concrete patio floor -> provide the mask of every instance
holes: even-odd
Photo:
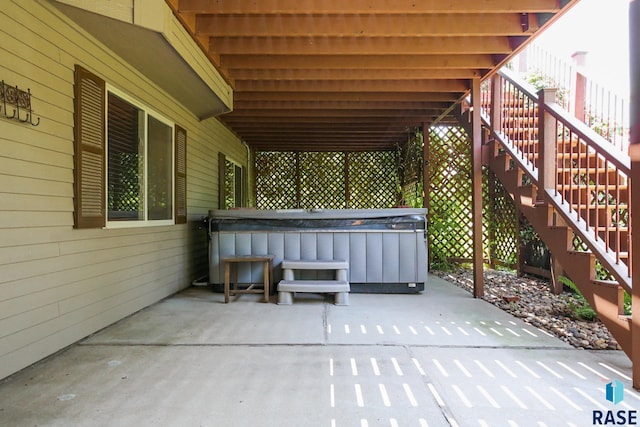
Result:
[[[640,408],[640,395],[630,387],[631,363],[621,351],[579,351],[435,276],[430,276],[424,293],[412,295],[350,294],[350,306],[333,306],[331,297],[310,294],[298,296],[290,307],[261,301],[259,295],[241,295],[225,305],[223,295],[195,286],[137,313],[55,355],[0,382],[0,426],[317,426],[321,427],[406,426],[591,426],[593,411],[624,410]],[[616,378],[625,385],[625,399],[616,405],[605,400],[605,385]]]

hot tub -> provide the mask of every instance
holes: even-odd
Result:
[[[364,210],[356,209],[332,210],[209,210],[209,282],[216,290],[220,290],[224,281],[224,269],[220,259],[226,256],[269,253],[275,255],[274,266],[274,283],[281,279],[281,263],[283,259],[327,260],[338,259],[349,261],[348,278],[352,292],[411,293],[423,291],[427,275],[426,209],[395,208],[391,209]],[[258,283],[262,281],[262,266],[248,264],[239,266],[238,281],[246,283]],[[329,271],[304,271],[301,279],[331,279]]]

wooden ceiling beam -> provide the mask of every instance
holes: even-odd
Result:
[[[196,34],[203,36],[220,37],[293,37],[310,38],[333,37],[365,38],[370,37],[419,37],[450,36],[489,36],[493,35],[506,36],[524,34],[519,13],[491,14],[462,14],[386,15],[346,15],[342,14],[322,15],[305,13],[300,15],[225,15],[205,14],[197,15],[196,26]],[[536,27],[527,28],[528,33],[534,31]]]
[[[330,133],[337,132],[366,133],[370,132],[374,134],[388,132],[403,132],[408,131],[411,127],[406,124],[391,125],[387,122],[369,123],[335,123],[331,124],[325,123],[315,123],[311,122],[303,123],[270,123],[260,122],[256,123],[244,122],[243,123],[237,122],[233,129],[240,133],[247,133],[264,132],[268,133],[279,132],[296,132],[300,131],[307,132],[313,132]]]
[[[230,77],[236,80],[361,80],[362,70],[348,69],[339,69],[335,70],[327,69],[319,70],[307,69],[303,70],[297,69],[235,69],[230,71]],[[444,79],[470,79],[481,76],[477,70],[463,69],[413,69],[409,70],[391,69],[367,69],[367,80],[410,80],[433,79],[437,80]]]
[[[579,1],[576,0],[277,0],[166,0],[184,26],[234,91],[234,111],[218,118],[233,132],[252,146],[272,150],[329,151],[394,149],[397,143],[406,141],[407,132],[435,120],[452,121],[446,114],[469,90],[470,82],[477,78],[482,79],[502,65],[532,37]]]
[[[438,109],[443,110],[449,107],[450,103],[442,102],[400,102],[378,101],[317,101],[313,102],[307,101],[240,101],[236,100],[234,103],[234,109],[242,110],[247,109],[266,109],[270,110],[285,109],[324,109],[331,110],[354,109]]]
[[[440,55],[457,54],[491,54],[500,53],[507,54],[512,52],[512,47],[507,37],[490,36],[492,37],[431,37],[427,38],[419,37],[387,37],[365,38],[339,37],[317,37],[313,38],[293,37],[221,37],[211,38],[209,44],[209,50],[219,55],[371,55],[426,55],[436,54]]]
[[[361,139],[397,137],[399,135],[407,135],[409,132],[409,128],[379,129],[367,130],[336,130],[326,129],[322,130],[308,129],[304,127],[299,127],[292,129],[272,129],[265,131],[261,131],[257,129],[243,129],[239,128],[235,130],[244,138],[258,137],[293,138],[297,138],[306,136],[313,137],[332,138],[336,139],[343,138],[357,138]]]
[[[370,129],[375,131],[379,131],[405,128],[416,120],[413,117],[408,119],[402,118],[392,118],[386,121],[374,120],[365,121],[360,118],[352,118],[349,120],[332,122],[319,120],[319,119],[302,121],[295,117],[290,121],[266,121],[260,118],[254,122],[236,119],[231,120],[234,124],[234,128],[250,130],[252,129],[277,130],[297,129],[302,128],[321,131],[342,130],[358,131]]]
[[[263,135],[256,137],[247,137],[246,140],[259,140],[265,142],[269,141],[276,142],[305,142],[340,141],[344,143],[356,143],[360,142],[364,143],[368,142],[385,141],[393,141],[406,140],[408,136],[408,133],[394,133],[396,134],[378,135],[369,135],[355,136],[337,135],[333,136],[329,135],[306,135],[302,134],[294,135],[290,134],[272,135]]]
[[[371,136],[368,138],[364,137],[359,139],[345,138],[341,136],[337,137],[325,136],[326,135],[314,136],[306,136],[301,134],[297,137],[287,137],[283,140],[277,136],[273,137],[251,136],[244,139],[248,141],[258,141],[265,142],[270,141],[276,143],[293,143],[298,142],[303,143],[305,140],[311,142],[330,141],[347,144],[346,143],[354,144],[358,143],[387,142],[406,141],[409,134],[408,132],[400,132],[390,135]]]
[[[300,124],[297,128],[288,129],[271,129],[264,133],[258,133],[258,129],[246,129],[241,132],[242,135],[247,137],[254,136],[277,137],[288,138],[308,135],[320,138],[339,138],[344,137],[358,139],[374,139],[393,137],[400,135],[407,135],[415,128],[411,127],[399,127],[388,129],[375,129],[368,131],[363,127],[355,131],[350,129],[344,130],[331,130],[328,126],[324,129],[310,129]]]
[[[473,55],[395,55],[391,57],[384,55],[324,55],[320,56],[312,55],[221,55],[221,66],[228,70],[239,69],[315,69],[319,70],[328,69],[358,69],[366,71],[370,69],[491,69],[495,66],[492,55],[471,54]]]
[[[333,132],[329,129],[322,130],[308,129],[304,127],[300,127],[292,129],[273,130],[263,133],[256,129],[244,129],[240,128],[235,131],[244,138],[253,138],[263,136],[302,135],[311,135],[327,137],[337,137],[349,135],[356,136],[368,136],[373,138],[402,135],[407,135],[416,128],[406,126],[387,129],[374,129],[368,130],[364,129],[360,129],[356,131],[350,130],[337,130]]]
[[[371,80],[353,81],[261,81],[242,80],[236,82],[236,91],[263,91],[272,92],[276,91],[295,92],[406,92],[457,92],[461,94],[467,90],[470,82],[466,80],[401,80],[397,81],[389,80],[369,81]],[[365,73],[362,78],[367,78]]]
[[[378,13],[401,14],[448,13],[454,14],[465,13],[506,13],[518,11],[533,13],[556,13],[561,9],[558,0],[450,0],[446,1],[438,0],[423,0],[419,2],[412,0],[376,1],[366,0],[325,0],[321,1],[301,0],[216,0],[214,4],[209,0],[180,0],[178,6],[179,12],[235,14],[257,14],[261,15],[276,14],[299,14],[312,13],[319,14],[340,13],[361,14]]]
[[[261,135],[257,137],[245,138],[248,139],[260,140],[264,142],[268,141],[279,142],[295,142],[297,141],[302,142],[306,141],[310,142],[333,141],[341,141],[345,143],[356,142],[389,141],[396,141],[408,138],[406,133],[401,133],[382,135],[360,135],[362,136],[348,135],[343,134],[331,136],[332,135],[312,134],[307,135],[301,134],[288,134],[272,135]]]
[[[253,143],[248,142],[250,146],[258,151],[289,151],[322,152],[332,152],[336,151],[341,152],[351,152],[392,151],[396,149],[396,144],[383,144],[379,143],[367,144],[352,144],[347,147],[338,143],[326,144],[319,144],[309,149],[309,146],[303,143],[301,144],[283,144],[283,145],[272,143],[266,144],[262,144],[258,142]]]
[[[255,123],[277,123],[281,124],[296,123],[318,124],[323,123],[331,125],[336,125],[348,123],[361,124],[365,127],[369,125],[383,124],[390,127],[403,125],[412,126],[416,123],[421,123],[429,115],[423,114],[419,114],[412,116],[392,117],[381,122],[380,117],[325,117],[293,116],[289,117],[283,116],[252,116],[252,117],[227,114],[221,117],[223,122],[234,125],[252,122]]]
[[[387,118],[391,117],[414,116],[419,116],[424,115],[426,110],[413,109],[399,110],[384,110],[372,109],[368,110],[360,109],[345,109],[340,111],[320,109],[307,109],[303,110],[297,109],[265,110],[255,109],[244,109],[231,112],[225,117],[340,117],[344,118],[349,117],[382,117]]]
[[[411,92],[339,92],[334,92],[328,91],[320,93],[314,92],[272,92],[268,91],[252,92],[234,91],[234,101],[316,101],[320,102],[325,101],[358,101],[362,102],[371,101],[400,102],[420,102],[424,101],[435,102],[447,102],[456,101],[459,97],[453,96],[449,93],[443,92],[425,92],[421,91]]]

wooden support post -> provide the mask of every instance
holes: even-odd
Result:
[[[640,0],[631,0],[629,7],[629,33],[630,55],[630,82],[631,86],[630,113],[630,134],[631,180],[632,185],[631,200],[631,231],[633,226],[640,227],[640,222],[634,220],[640,217],[640,77]],[[631,241],[632,291],[632,305],[637,313],[633,314],[631,327],[632,339],[633,388],[640,389],[640,251],[640,239],[635,236]]]
[[[538,92],[539,105],[538,103],[539,127],[539,149],[538,178],[540,190],[537,194],[544,194],[544,190],[555,190],[557,177],[556,172],[557,154],[557,129],[556,120],[551,114],[547,113],[544,107],[545,103],[555,102],[556,93],[556,89],[543,89]]]
[[[538,95],[539,102],[538,112],[539,118],[538,122],[539,128],[539,156],[538,171],[539,191],[534,195],[538,198],[545,195],[547,190],[555,192],[557,183],[557,125],[557,120],[545,110],[545,104],[555,102],[557,89],[552,88],[539,90]],[[563,270],[557,259],[552,254],[551,276],[550,291],[555,294],[560,294],[562,291],[562,285],[558,280],[558,276],[562,274]],[[550,210],[547,219],[547,224],[552,225],[552,214]],[[531,201],[535,204],[535,199]]]
[[[491,127],[494,132],[497,133],[501,132],[502,124],[503,96],[502,91],[502,78],[499,74],[495,74],[491,79]]]
[[[472,81],[472,130],[471,140],[472,150],[472,214],[473,244],[473,263],[474,289],[473,294],[475,298],[480,298],[484,296],[483,263],[483,240],[482,217],[482,138],[481,115],[481,100],[480,77],[475,77]]]
[[[559,277],[564,275],[564,270],[559,262],[556,257],[552,256],[551,259],[551,279],[549,289],[553,294],[558,295],[563,292],[563,285],[558,279]]]

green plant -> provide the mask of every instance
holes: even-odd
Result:
[[[455,268],[455,264],[450,262],[448,259],[441,254],[432,254],[432,257],[430,266],[432,270],[444,271],[445,272],[453,270]]]
[[[493,268],[497,271],[502,271],[514,274],[518,271],[514,268],[507,265],[497,265]]]
[[[573,308],[573,312],[576,317],[581,320],[589,321],[593,321],[596,319],[597,315],[593,309],[589,306],[588,305],[586,306],[581,306],[575,307]]]
[[[630,315],[632,314],[632,310],[631,295],[627,292],[625,290],[624,295],[624,315]]]
[[[591,321],[596,320],[597,314],[590,306],[575,283],[570,278],[563,276],[558,277],[558,281],[569,288],[574,294],[574,299],[577,304],[571,302],[569,306],[572,316],[580,320]]]
[[[531,85],[538,91],[542,89],[549,88],[557,88],[556,101],[562,105],[565,99],[569,97],[569,92],[566,88],[562,88],[560,84],[553,79],[552,77],[543,75],[542,70],[532,70],[529,74],[525,76],[525,80]]]

